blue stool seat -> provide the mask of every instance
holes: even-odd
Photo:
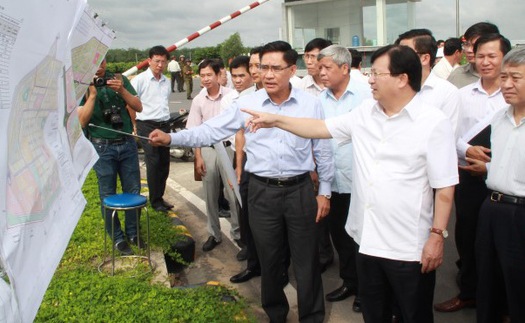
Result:
[[[147,198],[141,195],[135,194],[125,193],[117,194],[106,197],[103,201],[104,205],[109,208],[132,208],[142,206],[147,203]]]
[[[103,199],[103,206],[105,210],[113,210],[111,217],[111,237],[114,237],[114,230],[115,218],[117,211],[123,211],[134,210],[136,211],[137,225],[140,225],[140,209],[144,208],[146,212],[146,256],[122,256],[125,257],[135,257],[147,259],[151,272],[153,269],[150,252],[149,237],[149,214],[146,206],[147,204],[147,198],[139,194],[124,193],[108,196]],[[111,265],[112,263],[111,272],[112,277],[115,271],[115,244],[112,244]],[[105,259],[107,256],[107,235],[104,233],[104,249]],[[99,271],[102,272],[102,268],[108,261],[104,260],[99,266]],[[137,228],[137,241],[140,241],[140,228]],[[106,217],[103,218],[107,221]]]

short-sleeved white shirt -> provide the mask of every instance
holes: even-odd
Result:
[[[346,230],[360,246],[359,253],[384,258],[405,261],[420,261],[423,247],[428,238],[433,216],[433,188],[442,188],[452,186],[458,183],[457,157],[455,152],[454,135],[449,119],[438,108],[425,104],[417,94],[397,115],[388,117],[374,100],[368,100],[347,114],[326,120],[326,125],[333,138],[342,144],[351,140],[354,151],[354,180],[352,188],[352,201],[346,226]]]
[[[423,102],[436,107],[442,111],[448,117],[452,124],[453,129],[455,132],[457,128],[460,106],[460,94],[458,89],[451,83],[438,77],[431,72],[422,86],[418,95],[422,97]]]
[[[164,75],[161,75],[160,80],[157,80],[154,76],[150,68],[147,69],[147,70],[139,74],[130,81],[142,103],[143,108],[142,112],[136,112],[136,120],[148,121],[167,121],[170,117],[170,113],[168,101],[170,92],[170,83]]]

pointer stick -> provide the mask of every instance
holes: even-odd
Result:
[[[109,128],[96,125],[90,123],[88,124],[90,127],[94,127],[103,129],[121,134],[138,138],[146,140],[150,141],[149,140],[149,138],[144,136],[140,136],[138,135],[132,134],[117,130]]]

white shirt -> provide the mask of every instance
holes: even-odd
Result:
[[[232,106],[230,105],[240,97],[254,92],[256,91],[256,87],[254,84],[253,86],[246,89],[239,93],[236,89],[226,94],[222,99],[220,105],[220,109],[221,113]],[[234,152],[235,150],[235,134],[227,139],[225,139],[231,141],[231,148]]]
[[[168,65],[167,68],[168,71],[171,72],[180,72],[181,70],[181,68],[179,64],[176,60],[171,60]]]
[[[290,83],[291,83],[293,87],[298,87],[301,81],[301,78],[295,75],[290,78]]]
[[[317,84],[314,79],[311,75],[307,75],[301,79],[298,83],[296,87],[305,91],[315,96],[319,96],[319,95],[323,90],[324,88]]]
[[[350,80],[345,91],[338,100],[336,99],[331,89],[327,89],[321,93],[319,97],[325,114],[326,119],[344,115],[360,105],[364,100],[372,98],[370,86],[354,79],[350,76]],[[332,192],[343,193],[351,193],[351,189],[353,180],[353,159],[352,157],[353,153],[352,144],[348,143],[340,146],[335,138],[331,140],[334,157],[335,172],[332,184]]]
[[[456,131],[460,106],[460,98],[459,91],[453,84],[430,73],[421,88],[419,94],[424,102],[434,106],[441,110],[449,119],[452,124],[453,131]]]
[[[359,69],[353,68],[350,71],[350,75],[351,79],[366,83],[367,85],[369,80],[368,76],[364,75]]]
[[[475,127],[481,130],[490,124],[493,115],[499,110],[507,106],[500,89],[490,95],[482,87],[481,78],[477,81],[460,89],[461,104],[457,132],[457,140],[456,147],[460,165],[467,165],[465,158],[467,149],[471,146],[468,142],[474,137],[469,133],[471,129]],[[485,124],[479,126],[480,122]]]
[[[442,188],[452,186],[458,183],[457,157],[455,152],[454,135],[449,121],[443,113],[434,107],[424,103],[417,94],[397,115],[388,117],[375,101],[369,99],[346,115],[326,120],[326,125],[331,135],[341,144],[351,140],[353,144],[354,181],[352,187],[352,201],[346,226],[346,230],[360,246],[359,252],[367,255],[403,261],[420,261],[423,247],[428,238],[433,216],[433,188]]]
[[[459,65],[452,66],[448,60],[444,56],[432,69],[432,73],[442,79],[447,79],[450,74],[455,68],[459,66]]]
[[[492,155],[491,162],[487,164],[488,172],[486,183],[489,189],[509,195],[525,197],[525,118],[521,120],[519,124],[516,124],[513,114],[513,107],[508,107],[497,112],[491,124],[491,147]]]
[[[160,80],[157,80],[154,76],[150,68],[135,77],[131,80],[132,87],[134,87],[142,103],[143,108],[142,112],[136,112],[136,119],[144,121],[148,120],[153,121],[167,121],[170,117],[170,113],[168,101],[171,90],[171,85],[167,78],[162,74]]]

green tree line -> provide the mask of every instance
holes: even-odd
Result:
[[[249,52],[250,48],[244,47],[239,33],[235,33],[223,42],[215,46],[176,49],[175,51],[170,53],[178,58],[181,54],[187,58],[191,58],[193,63],[196,64],[206,58],[221,58],[227,67],[230,60],[239,55],[246,54]],[[127,49],[110,49],[106,55],[106,59],[108,63],[108,71],[113,72],[123,72],[143,61],[148,58],[148,54],[149,48],[143,50],[132,48]]]

